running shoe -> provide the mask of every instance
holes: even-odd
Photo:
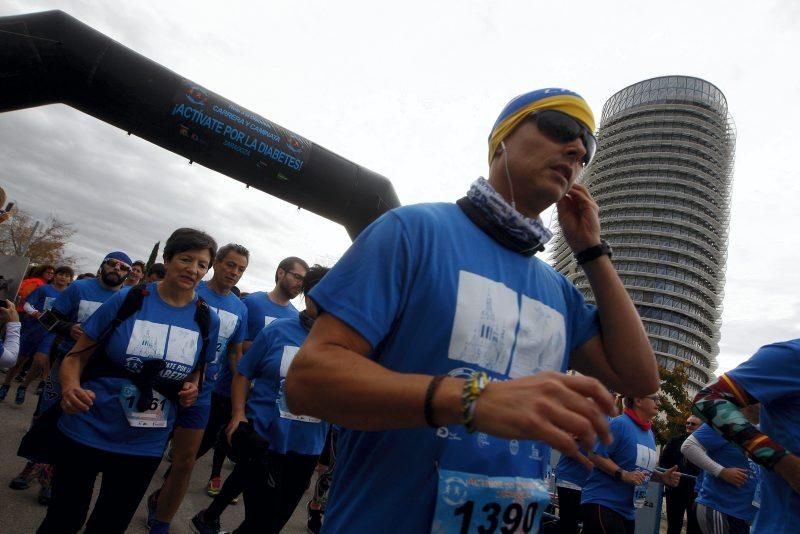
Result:
[[[160,491],[161,490],[157,490],[150,494],[147,500],[147,519],[146,523],[148,528],[152,528],[155,522],[156,516],[158,499]]]
[[[5,399],[10,388],[10,386],[3,384],[4,385],[0,385],[0,402],[4,400],[6,400]]]
[[[221,485],[221,478],[217,476],[218,477],[213,477],[208,481],[207,488],[207,496],[214,497],[220,493]]]
[[[219,517],[214,521],[206,521],[204,514],[206,510],[202,510],[193,517],[191,521],[198,534],[220,534],[221,528]]]
[[[9,488],[16,490],[24,490],[29,488],[32,481],[36,474],[36,465],[32,462],[27,462],[22,472],[9,483]]]
[[[36,396],[40,396],[44,389],[45,384],[45,380],[41,380],[38,385],[36,390],[35,393]]]
[[[323,513],[322,510],[316,509],[311,509],[311,501],[307,505],[308,518],[307,521],[306,529],[309,534],[319,534],[321,530]]]
[[[48,506],[51,500],[51,487],[48,483],[48,485],[43,485],[40,490],[39,494],[38,499],[39,504],[46,506]]]
[[[17,389],[15,397],[15,404],[20,405],[24,403],[26,395],[26,387],[20,385]]]

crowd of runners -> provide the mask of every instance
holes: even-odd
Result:
[[[423,204],[390,210],[366,229],[332,269],[289,256],[278,263],[273,290],[242,294],[237,287],[250,262],[249,250],[238,243],[221,246],[206,232],[190,228],[175,229],[165,244],[162,263],[147,267],[121,250],[106,253],[95,272],[78,276],[67,266],[38,265],[21,286],[18,300],[0,309],[5,328],[0,366],[7,368],[0,401],[26,403],[33,383],[40,378],[35,416],[19,445],[20,472],[8,485],[21,491],[40,481],[40,502],[48,506],[39,533],[124,533],[141,501],[146,498],[150,534],[166,533],[184,499],[198,458],[214,451],[206,490],[213,500],[191,520],[198,533],[218,533],[224,508],[244,495],[245,517],[235,533],[280,533],[317,472],[315,495],[306,505],[309,532],[536,532],[633,533],[650,481],[667,485],[671,532],[679,532],[686,513],[688,532],[796,532],[800,521],[800,463],[792,452],[800,449],[800,339],[771,345],[700,391],[684,434],[665,447],[659,460],[652,425],[661,403],[657,362],[639,317],[611,262],[612,248],[602,239],[597,205],[577,178],[596,150],[594,114],[580,96],[564,89],[543,89],[515,97],[502,111],[489,135],[489,175],[472,183],[466,195],[454,203]],[[538,214],[555,203],[564,235],[591,285],[597,305],[589,305],[568,280],[535,256],[552,236]],[[146,493],[163,458],[172,462],[159,489]],[[547,485],[552,447],[561,451],[553,489]],[[224,459],[235,461],[233,472],[222,482]],[[303,294],[302,312],[289,301]],[[97,474],[103,478],[93,502]]]

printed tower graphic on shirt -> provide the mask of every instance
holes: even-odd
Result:
[[[501,283],[473,273],[460,271],[455,315],[448,354],[450,359],[471,363],[491,371],[511,377],[526,376],[542,370],[561,370],[566,348],[566,329],[563,315],[540,301],[519,293]],[[480,307],[474,303],[484,303]]]
[[[480,323],[475,327],[471,339],[466,343],[459,359],[466,361],[485,361],[490,368],[496,368],[501,358],[504,348],[503,341],[506,329],[498,323],[492,308],[492,300],[491,293],[487,289],[485,303],[480,315]]]

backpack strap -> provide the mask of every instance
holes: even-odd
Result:
[[[116,315],[109,326],[100,338],[105,341],[119,326],[123,322],[140,310],[142,306],[144,299],[149,293],[145,284],[138,284],[130,289],[126,295]]]
[[[201,369],[199,376],[198,391],[202,390],[204,379],[206,363],[205,360],[207,349],[208,351],[211,320],[211,312],[210,308],[204,299],[198,295],[194,319],[198,326],[202,340],[200,356],[201,359],[198,363],[197,367]]]

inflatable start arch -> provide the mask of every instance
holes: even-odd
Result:
[[[142,56],[61,11],[48,12],[0,18],[0,112],[56,103],[66,104],[209,168],[343,225],[352,238],[382,213],[400,204],[389,179],[354,163],[252,112]]]

